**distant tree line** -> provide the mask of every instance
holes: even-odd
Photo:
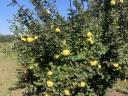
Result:
[[[14,39],[14,35],[0,35],[0,42],[12,42]]]

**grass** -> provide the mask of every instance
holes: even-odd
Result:
[[[3,52],[4,49],[4,52],[7,48],[7,51],[10,50],[10,46],[13,44],[9,43],[4,43],[6,44],[0,43],[0,96],[22,96],[20,91],[10,91],[9,88],[10,88],[15,84],[17,80],[16,75],[16,70],[18,67],[16,63],[17,63],[16,61],[16,57],[15,55],[10,53],[11,54],[5,54],[7,53]]]
[[[8,90],[12,87],[13,87],[17,80],[16,75],[16,69],[18,68],[17,64],[18,65],[16,60],[16,56],[14,55],[15,54],[9,51],[11,47],[14,44],[10,43],[6,42],[7,43],[0,43],[0,96],[22,96],[22,88],[21,90],[17,89],[19,90],[12,90],[14,91]],[[127,82],[119,81],[113,86],[113,88],[108,90],[106,96],[128,96],[128,80]]]
[[[107,90],[107,92],[105,96],[128,96],[128,80],[127,82],[121,81],[116,81],[118,82],[114,84],[113,87],[113,88]]]

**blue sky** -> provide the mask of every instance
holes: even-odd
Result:
[[[12,34],[9,29],[9,26],[12,24],[8,23],[8,20],[10,20],[14,17],[13,16],[16,12],[17,11],[17,7],[15,6],[16,7],[6,6],[12,1],[10,0],[0,0],[0,34],[4,34],[4,35],[8,34]],[[57,8],[62,15],[65,16],[66,16],[67,12],[68,12],[67,9],[69,5],[69,0],[56,0],[57,2]],[[29,0],[16,0],[19,2],[24,5],[28,7],[30,7],[30,3]]]
[[[16,7],[7,6],[11,0],[0,0],[0,34],[4,34],[4,35],[8,34],[12,34],[9,29],[10,24],[11,25],[8,21],[9,20],[11,20],[12,19],[14,14],[16,13],[17,7],[15,6]],[[57,4],[58,10],[59,10],[61,14],[66,15],[67,11],[67,8],[69,4],[69,0],[57,0]],[[17,0],[19,1],[26,6],[30,7],[29,0]]]

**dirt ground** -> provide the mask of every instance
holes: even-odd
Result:
[[[0,96],[22,96],[22,93],[21,95],[22,91],[21,90],[17,90],[13,91],[9,90],[13,85],[14,87],[14,83],[15,84],[17,80],[16,75],[16,71],[17,67],[16,64],[16,60],[15,56],[5,56],[4,54],[0,53]]]

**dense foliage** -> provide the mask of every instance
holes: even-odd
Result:
[[[20,67],[18,76],[19,78],[19,83],[22,87],[26,88],[25,96],[88,96],[103,96],[107,88],[112,86],[117,80],[122,79],[126,81],[128,74],[128,49],[127,51],[128,45],[128,25],[128,18],[127,14],[128,10],[128,2],[125,0],[92,0],[88,1],[84,0],[70,0],[69,13],[67,19],[61,16],[57,10],[55,0],[29,0],[35,9],[31,10],[22,6],[16,1],[12,0],[13,1],[12,5],[18,5],[19,9],[17,13],[14,18],[14,22],[12,26],[14,32],[17,37],[17,41],[15,44],[15,48],[18,54]],[[84,3],[88,3],[88,8],[84,7]]]

